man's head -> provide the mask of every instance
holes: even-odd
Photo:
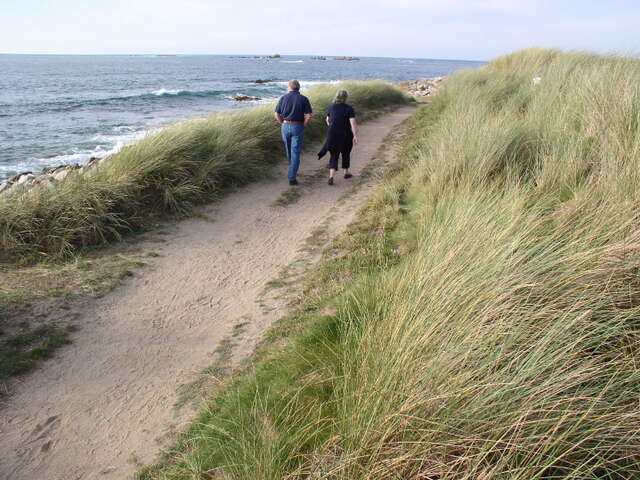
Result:
[[[291,91],[299,91],[300,89],[300,84],[298,80],[294,79],[288,81],[288,90]]]

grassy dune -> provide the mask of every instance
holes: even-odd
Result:
[[[309,279],[299,299],[300,308],[273,328],[253,367],[208,402],[197,421],[160,464],[146,469],[139,477],[146,479],[469,479],[640,479],[640,230],[638,223],[640,168],[640,60],[531,49],[496,59],[483,69],[451,76],[429,106],[416,115],[398,165],[352,226]],[[537,87],[531,78],[542,77]]]
[[[272,115],[273,105],[267,105],[238,113],[214,115],[206,119],[179,123],[122,150],[90,175],[70,174],[56,189],[38,188],[27,193],[0,197],[0,260],[18,260],[69,256],[80,248],[118,240],[122,234],[143,228],[159,213],[188,214],[195,204],[214,198],[226,189],[264,177],[274,163],[284,157],[278,126]],[[396,87],[381,81],[347,82],[343,85],[319,86],[307,91],[318,117],[306,131],[307,140],[319,139],[326,131],[322,116],[338,88],[348,88],[351,102],[365,116],[387,106],[407,103],[407,97]]]

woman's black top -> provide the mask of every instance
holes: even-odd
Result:
[[[329,106],[327,113],[330,122],[327,141],[325,146],[329,150],[341,150],[345,144],[352,144],[353,136],[350,123],[350,119],[355,117],[355,112],[352,106],[347,104],[338,104],[334,103]]]

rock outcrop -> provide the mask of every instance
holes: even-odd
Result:
[[[2,183],[0,183],[0,196],[15,193],[27,191],[36,186],[45,186],[53,188],[58,183],[65,179],[71,171],[77,171],[81,173],[89,172],[99,164],[106,160],[106,158],[91,157],[82,164],[74,163],[48,167],[44,168],[41,173],[35,173],[31,171],[20,173],[11,177]]]
[[[235,95],[233,98],[234,100],[239,102],[250,101],[254,101],[261,100],[261,98],[244,95]]]
[[[444,77],[434,77],[432,78],[426,78],[421,80],[401,82],[397,83],[397,85],[406,90],[411,95],[415,97],[426,97],[432,95],[439,87]]]

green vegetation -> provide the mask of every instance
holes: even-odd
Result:
[[[0,197],[0,381],[7,376],[24,373],[42,359],[49,358],[56,348],[68,342],[72,319],[70,315],[53,319],[48,315],[35,315],[30,304],[46,303],[53,298],[62,300],[77,295],[102,295],[147,262],[146,256],[158,256],[155,252],[141,252],[133,244],[141,236],[131,237],[130,233],[153,227],[158,236],[156,217],[163,214],[188,214],[203,217],[194,207],[197,203],[212,199],[232,187],[267,175],[275,162],[283,157],[278,127],[272,116],[272,105],[234,114],[218,114],[205,119],[180,123],[123,150],[91,174],[71,174],[56,189],[36,188],[26,194]],[[355,104],[366,117],[374,115],[391,106],[407,102],[407,97],[398,89],[385,82],[347,83]],[[308,92],[317,111],[325,110],[338,86],[319,86]],[[307,131],[307,139],[314,140],[324,134],[324,122],[317,120]],[[291,190],[283,194],[281,206],[295,202],[300,192]],[[127,240],[107,249],[85,248],[123,238]],[[49,308],[39,304],[39,310],[54,311],[63,307],[52,303]]]
[[[191,213],[194,205],[214,198],[229,188],[261,178],[268,174],[272,165],[283,156],[278,126],[272,115],[273,106],[267,105],[232,114],[217,114],[207,118],[179,123],[124,149],[89,174],[70,174],[55,190],[45,187],[32,189],[27,193],[0,197],[0,260],[21,260],[67,256],[81,248],[117,240],[124,234],[143,229],[159,214],[167,213],[183,215]],[[352,102],[365,116],[385,107],[408,102],[408,98],[400,89],[381,81],[347,82],[342,85],[315,87],[308,92],[317,113],[325,111],[337,88],[348,88]],[[322,136],[327,126],[318,118],[306,131],[305,136],[309,142]]]
[[[38,361],[49,358],[57,348],[70,342],[69,333],[74,329],[69,326],[62,327],[60,326],[45,325],[35,328],[25,326],[17,333],[6,338],[0,334],[0,383],[10,376],[23,373],[35,366]]]
[[[287,190],[283,191],[280,197],[273,202],[273,206],[280,207],[285,207],[292,204],[296,203],[300,198],[302,194],[300,188],[296,188],[292,187]]]
[[[7,377],[24,373],[40,361],[51,357],[55,349],[69,342],[75,313],[68,311],[70,298],[77,295],[100,295],[112,289],[124,278],[132,275],[134,270],[146,264],[147,259],[142,252],[135,250],[131,245],[121,244],[106,251],[93,251],[62,262],[40,262],[34,265],[22,266],[11,264],[0,264],[0,383]],[[147,256],[158,255],[150,251]]]
[[[640,61],[547,50],[528,50],[494,60],[485,68],[452,76],[429,105],[417,113],[396,167],[347,233],[327,253],[327,260],[312,273],[292,315],[275,324],[246,374],[233,378],[226,390],[215,396],[162,462],[140,473],[142,479],[510,479],[634,479],[640,477],[640,357],[640,233],[637,209],[640,199]]]
[[[190,382],[180,386],[178,390],[178,400],[175,407],[180,408],[187,404],[194,404],[202,401],[205,396],[212,393],[221,383],[226,378],[232,373],[232,367],[231,362],[234,350],[237,346],[240,339],[244,334],[247,326],[250,324],[250,317],[246,316],[241,318],[239,322],[234,325],[232,332],[222,340],[214,351],[214,362],[198,374],[197,378]]]
[[[146,259],[141,252],[133,251],[130,246],[122,246],[123,253],[103,252],[85,252],[85,255],[75,257],[64,262],[41,262],[35,265],[23,266],[18,266],[10,264],[0,264],[0,310],[16,307],[37,299],[42,299],[54,297],[67,297],[78,294],[97,295],[110,290],[117,285],[121,279],[132,275],[132,269],[146,265]],[[156,252],[150,252],[146,256],[158,256]],[[0,314],[0,326],[2,318]]]

